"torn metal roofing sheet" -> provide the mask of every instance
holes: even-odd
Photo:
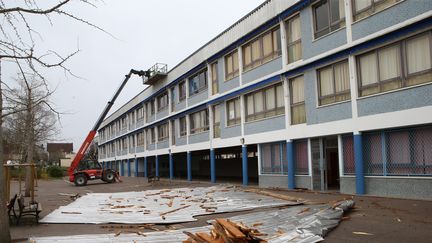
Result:
[[[288,242],[305,243],[312,243],[322,241],[324,236],[332,229],[338,225],[342,217],[344,211],[348,210],[354,206],[354,201],[348,200],[340,203],[337,207],[326,205],[312,205],[291,207],[283,209],[273,209],[268,211],[246,214],[229,218],[229,220],[246,225],[248,227],[256,229],[265,234],[262,239],[270,243]],[[129,234],[102,234],[84,235],[53,237],[40,237],[30,238],[28,242],[37,243],[70,243],[74,242],[89,243],[133,242],[139,243],[144,242],[152,242],[156,243],[171,242],[181,242],[188,238],[182,231],[187,231],[193,233],[210,231],[211,226],[200,227],[166,231],[145,233],[142,235],[127,233]]]
[[[184,188],[159,190],[152,190],[137,192],[107,193],[90,193],[80,198],[68,205],[60,207],[42,219],[40,223],[90,223],[94,224],[109,223],[140,224],[146,223],[161,224],[188,222],[195,221],[194,216],[211,214],[216,213],[240,211],[258,208],[301,204],[296,201],[287,201],[264,195],[258,194],[232,186],[214,186],[210,187]]]

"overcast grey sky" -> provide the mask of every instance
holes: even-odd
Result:
[[[103,28],[118,39],[113,38],[108,35],[82,24],[63,17],[54,17],[52,27],[46,18],[31,18],[32,22],[43,38],[38,40],[36,48],[40,50],[55,50],[64,55],[72,52],[79,48],[81,52],[68,62],[67,66],[77,75],[84,79],[67,76],[62,72],[57,70],[46,70],[45,74],[51,83],[57,90],[52,99],[58,110],[67,113],[61,117],[61,134],[57,139],[74,143],[74,151],[77,151],[82,142],[113,93],[130,69],[147,69],[157,62],[166,63],[170,69],[207,42],[264,1],[263,0],[123,0],[106,0],[93,8],[75,2],[66,7],[73,13]],[[141,78],[133,77],[119,97],[112,111],[118,108],[134,96],[144,89]],[[10,83],[15,73],[9,69],[3,67],[3,79]],[[57,1],[47,1],[51,4]]]

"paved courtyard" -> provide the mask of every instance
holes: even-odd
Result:
[[[271,192],[305,200],[310,204],[332,203],[345,199],[354,199],[356,207],[347,214],[339,226],[328,234],[325,238],[325,242],[429,242],[432,237],[432,218],[430,214],[432,207],[432,201],[396,199],[364,196],[360,197],[335,193],[327,193],[279,190],[267,190]],[[177,180],[173,181],[163,180],[150,185],[144,178],[123,178],[123,183],[109,184],[93,182],[84,187],[76,187],[62,180],[40,181],[36,191],[37,199],[43,206],[42,218],[59,207],[73,202],[69,196],[59,194],[74,194],[79,193],[83,195],[90,192],[118,192],[141,191],[155,189],[165,189],[185,187],[202,187],[215,185],[207,182],[189,182]],[[113,233],[121,229],[135,226],[116,224],[41,224],[37,225],[29,221],[24,221],[20,226],[12,226],[11,231],[14,242],[25,242],[29,236],[60,236],[84,234],[92,234]],[[245,214],[245,212],[232,212],[212,215],[198,216],[197,221],[170,225],[156,225],[157,230],[190,228],[207,225],[207,220],[223,217],[230,217]],[[269,210],[267,207],[248,211],[248,213]],[[147,228],[146,233],[154,230]]]

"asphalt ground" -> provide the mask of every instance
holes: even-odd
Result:
[[[319,203],[327,203],[332,204],[337,201],[344,199],[353,198],[356,204],[355,208],[345,215],[344,219],[337,228],[330,232],[325,238],[325,242],[432,242],[432,201],[422,200],[415,200],[349,195],[337,193],[325,193],[310,191],[292,191],[281,189],[269,189],[270,191],[303,199],[312,204]],[[181,180],[175,180],[171,181],[163,179],[158,182],[150,183],[144,178],[122,178],[122,183],[107,184],[100,181],[91,181],[87,186],[77,187],[63,180],[39,180],[35,200],[42,204],[43,208],[41,215],[43,217],[59,207],[71,203],[72,199],[68,196],[58,195],[60,193],[85,195],[90,192],[115,192],[138,191],[182,187],[194,187],[215,185],[208,182],[198,181],[189,182]],[[59,236],[83,234],[92,234],[113,233],[124,227],[135,227],[116,224],[104,225],[82,224],[35,224],[33,218],[27,218],[17,226],[11,225],[11,234],[14,242],[26,242],[29,236]],[[197,221],[188,223],[176,224],[168,226],[161,225],[155,226],[160,230],[175,228],[179,229],[206,225],[207,220],[219,217],[229,217],[250,212],[262,211],[267,209],[254,209],[256,210],[201,216],[197,217]],[[18,189],[18,183],[13,181],[11,193],[16,193]],[[144,230],[148,232],[153,230]]]

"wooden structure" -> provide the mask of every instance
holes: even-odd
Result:
[[[15,164],[13,165],[2,165],[4,166],[4,170],[5,186],[5,190],[7,198],[10,199],[11,197],[10,192],[11,194],[11,183],[12,177],[10,172],[11,168],[15,168],[18,167],[19,169],[24,168],[24,169],[30,167],[31,171],[31,181],[29,187],[30,185],[31,202],[29,203],[34,203],[34,198],[35,186],[37,186],[36,164]],[[17,194],[21,194],[22,186],[22,182],[21,175],[19,175],[19,193]]]

